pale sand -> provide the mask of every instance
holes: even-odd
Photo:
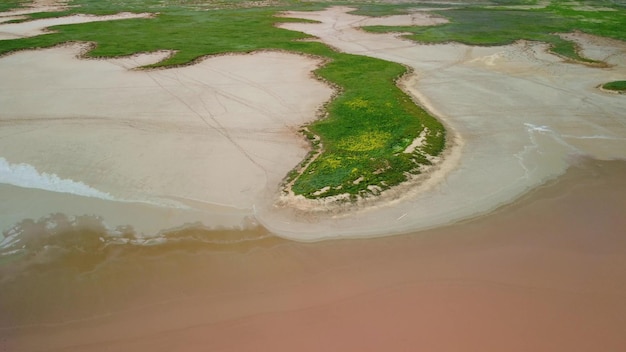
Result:
[[[382,17],[364,17],[358,22],[357,26],[361,27],[366,26],[415,26],[413,25],[422,26],[428,26],[444,24],[450,22],[445,18],[439,17],[435,15],[423,12],[414,12],[409,14],[399,15],[394,15]]]
[[[239,216],[239,223],[254,213],[254,205],[277,194],[281,179],[305,157],[308,147],[296,130],[303,124],[316,118],[316,111],[332,94],[330,87],[311,78],[311,72],[321,61],[292,54],[273,52],[262,52],[251,55],[233,55],[208,58],[191,66],[166,70],[130,71],[131,67],[158,61],[170,54],[166,52],[123,59],[105,60],[85,60],[76,58],[86,45],[75,44],[46,50],[18,52],[0,59],[0,75],[4,78],[0,84],[0,149],[8,177],[4,182],[18,186],[83,195],[90,190],[103,201],[88,201],[67,195],[61,205],[44,192],[40,192],[41,205],[26,211],[18,208],[1,213],[3,229],[26,217],[36,218],[61,211],[69,215],[94,214],[103,216],[111,226],[130,225],[151,236],[159,230],[182,226],[187,222],[203,221],[207,226],[233,226],[232,217],[220,221],[211,209],[228,209]],[[102,209],[105,201],[118,203],[127,208],[135,203],[166,208],[156,212],[148,212],[129,223],[126,211],[115,212],[113,204]],[[23,204],[20,193],[14,190],[3,195],[6,204]],[[183,215],[163,218],[160,214],[164,211]],[[25,163],[33,167],[29,171],[19,163]],[[31,184],[22,185],[23,179],[32,180]]]
[[[3,17],[14,16],[19,16],[42,12],[56,12],[63,11],[67,9],[69,0],[33,0],[33,1],[24,5],[24,7],[14,9],[10,11],[4,12],[0,12],[0,22]]]
[[[2,231],[24,218],[38,218],[61,210],[68,215],[100,214],[111,228],[129,224],[145,235],[199,221],[206,227],[243,226],[252,218],[280,236],[306,241],[337,237],[381,236],[434,227],[489,212],[564,172],[574,156],[584,155],[601,159],[626,158],[625,98],[600,91],[596,86],[625,76],[626,69],[620,57],[626,44],[575,36],[586,51],[601,58],[608,55],[612,67],[600,68],[569,63],[545,52],[545,45],[524,42],[502,47],[480,48],[455,44],[420,45],[385,34],[369,34],[357,28],[364,23],[380,21],[347,14],[348,8],[337,7],[325,11],[288,14],[322,22],[281,26],[306,32],[345,52],[373,56],[405,64],[416,71],[401,82],[404,88],[448,126],[449,146],[437,168],[423,180],[387,191],[377,205],[339,215],[296,211],[292,206],[275,206],[281,178],[305,156],[307,147],[295,130],[317,117],[315,111],[333,94],[330,88],[312,78],[311,73],[322,61],[284,53],[261,53],[210,58],[189,67],[152,71],[133,71],[129,69],[165,58],[166,52],[114,60],[82,60],[75,57],[84,47],[78,44],[45,50],[17,52],[0,59],[0,120],[0,150],[7,177],[32,183],[2,182],[19,186],[66,193],[62,207],[53,200],[59,197],[39,190],[38,207],[11,208],[9,204],[25,204],[15,187],[3,194],[9,207],[0,220]],[[433,24],[428,16],[412,15],[393,19]],[[114,203],[144,215],[129,223],[127,209],[116,213]],[[83,200],[84,196],[95,196],[103,200]],[[172,217],[162,217],[163,212],[172,212]],[[159,211],[146,211],[159,206]]]
[[[35,20],[18,23],[13,23],[0,25],[0,40],[6,40],[23,38],[36,36],[52,32],[46,28],[50,27],[60,25],[107,21],[140,18],[150,18],[153,14],[145,13],[138,14],[126,13],[122,13],[114,15],[96,16],[79,14],[70,16],[54,18]],[[15,19],[15,15],[9,18]]]
[[[309,244],[284,241],[268,245],[261,242],[238,248],[207,247],[200,241],[134,249],[127,247],[107,251],[96,248],[82,257],[78,249],[59,259],[40,257],[45,266],[33,268],[15,279],[9,264],[0,267],[0,317],[0,348],[11,351],[284,351],[546,351],[621,351],[626,344],[626,237],[622,234],[626,224],[626,163],[586,161],[549,184],[539,188],[516,203],[477,220],[412,235],[363,240],[331,241]],[[215,235],[207,232],[196,237],[210,239]]]

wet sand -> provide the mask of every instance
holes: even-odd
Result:
[[[5,350],[34,351],[320,351],[409,351],[418,350],[441,351],[620,351],[626,344],[626,237],[622,236],[626,223],[626,163],[586,160],[569,169],[565,175],[531,192],[519,201],[482,218],[439,229],[407,235],[365,240],[331,241],[309,244],[292,242],[264,235],[263,229],[238,233],[198,232],[194,241],[147,246],[108,247],[107,255],[82,257],[78,249],[49,259],[38,257],[44,266],[23,267],[11,274],[12,265],[2,265],[0,288],[0,340]],[[218,238],[244,238],[239,244],[219,244]]]

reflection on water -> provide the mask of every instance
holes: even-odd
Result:
[[[109,261],[118,261],[127,257],[140,256],[153,257],[177,251],[181,251],[189,254],[198,252],[229,251],[243,252],[256,248],[270,246],[286,241],[271,234],[260,226],[244,230],[226,229],[208,229],[201,227],[188,226],[180,229],[167,231],[157,236],[144,237],[137,236],[132,227],[119,227],[113,230],[108,230],[101,218],[90,216],[85,216],[69,218],[62,214],[56,214],[35,221],[29,218],[7,231],[0,252],[3,264],[0,269],[2,283],[11,282],[21,276],[28,276],[37,272],[46,272],[61,269],[69,270],[81,275],[95,271]]]
[[[195,283],[209,284],[215,281],[215,288],[220,290],[229,278],[221,279],[221,258],[234,254],[244,254],[253,250],[261,250],[287,241],[270,234],[261,227],[239,230],[190,227],[170,231],[154,237],[138,237],[130,227],[108,230],[100,218],[89,216],[69,218],[62,214],[56,214],[36,221],[26,220],[7,232],[3,247],[0,251],[0,317],[0,332],[9,327],[27,327],[32,325],[49,324],[56,325],[62,322],[88,320],[135,306],[143,307],[158,304],[165,299],[175,298],[194,288]],[[160,292],[151,299],[144,299],[142,292],[153,290]],[[167,287],[160,287],[159,282],[161,278],[167,281]]]

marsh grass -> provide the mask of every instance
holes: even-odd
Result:
[[[9,11],[7,10],[16,9],[22,7],[23,5],[29,2],[30,1],[24,0],[2,0],[0,3],[0,12]]]
[[[394,84],[395,80],[406,72],[406,67],[377,59],[355,55],[335,54],[331,62],[317,71],[318,75],[343,87],[343,92],[327,106],[329,116],[308,126],[308,130],[321,137],[324,152],[298,175],[291,175],[298,177],[292,188],[294,192],[312,198],[324,188],[323,196],[332,196],[344,193],[366,196],[372,193],[371,186],[376,186],[383,190],[407,180],[409,175],[419,173],[420,166],[428,162],[420,154],[437,155],[443,150],[445,139],[444,126],[418,106]],[[433,131],[423,149],[414,153],[401,153],[425,128]]]

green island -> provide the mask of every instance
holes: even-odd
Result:
[[[626,81],[612,81],[614,82],[609,82],[603,85],[602,86],[603,89],[614,91],[622,93],[626,93]]]
[[[0,55],[19,50],[51,47],[61,43],[79,41],[96,43],[86,57],[117,57],[161,50],[174,50],[175,54],[164,61],[144,68],[149,69],[192,64],[201,57],[231,53],[248,53],[261,50],[280,50],[323,58],[326,63],[315,71],[315,75],[336,88],[338,94],[320,111],[320,118],[300,130],[312,145],[312,151],[302,164],[287,175],[284,182],[295,194],[314,199],[347,194],[350,200],[370,196],[409,180],[443,152],[446,146],[446,132],[444,126],[397,87],[396,81],[407,73],[407,68],[399,64],[363,56],[340,53],[302,33],[276,28],[277,23],[305,21],[275,16],[285,10],[318,10],[334,5],[347,5],[357,8],[355,14],[376,16],[405,13],[420,7],[428,7],[433,14],[449,19],[450,23],[431,27],[389,26],[372,26],[365,29],[372,32],[403,32],[408,39],[427,43],[458,42],[474,45],[503,45],[522,39],[549,43],[553,52],[572,60],[600,64],[581,56],[574,43],[561,38],[558,34],[577,31],[626,41],[626,5],[608,1],[517,1],[511,0],[469,1],[450,5],[427,1],[411,4],[390,4],[383,1],[366,2],[352,1],[322,2],[307,2],[284,0],[270,2],[178,0],[131,0],[121,1],[73,0],[66,11],[33,14],[20,21],[81,13],[102,15],[123,12],[155,12],[154,18],[79,24],[53,27],[56,32],[35,37],[0,42]],[[26,1],[11,0],[0,3],[0,10],[16,7]],[[624,81],[606,84],[605,89],[624,90]],[[417,138],[423,139],[419,148],[409,148]],[[445,6],[445,10],[432,9]]]

